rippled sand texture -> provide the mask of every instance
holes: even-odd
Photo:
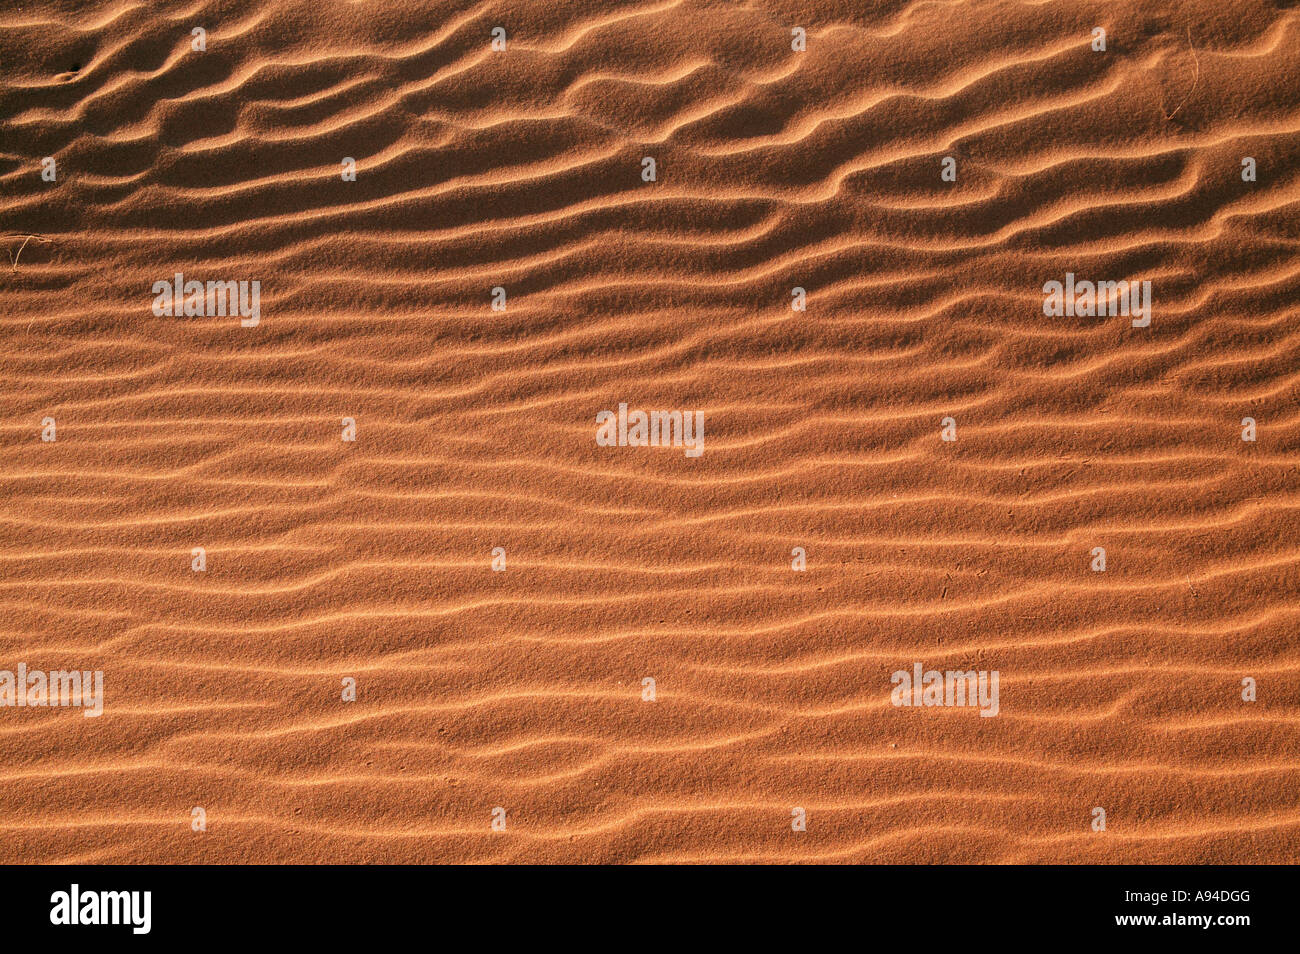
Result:
[[[13,2],[0,11],[0,226],[9,255],[0,265],[0,669],[103,669],[106,711],[0,708],[0,860],[110,862],[451,861],[1288,862],[1300,858],[1300,256],[1300,11],[1287,2],[923,2],[135,3]],[[890,705],[890,674],[913,666],[1000,671],[1000,713]],[[704,411],[706,451],[597,447],[594,415],[617,406]],[[1044,317],[1042,285],[1065,275],[1153,282],[1154,319]],[[262,319],[154,317],[152,284],[180,272],[190,279],[262,281]],[[508,29],[506,53],[488,49],[495,25]],[[944,156],[958,160],[957,183],[939,180]],[[791,52],[793,26],[807,29],[808,52]],[[791,311],[792,287],[808,289],[807,312]],[[507,311],[490,310],[492,287],[507,288]],[[939,440],[943,417],[957,420],[958,441]],[[641,181],[642,157],[657,159],[657,182]]]

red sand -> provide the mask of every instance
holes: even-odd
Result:
[[[1300,12],[1264,2],[929,2],[95,3],[11,1],[0,14],[0,207],[8,256],[0,283],[0,669],[102,669],[106,699],[98,720],[73,709],[0,708],[0,859],[9,862],[517,861],[1289,862],[1300,849],[1300,561],[1300,323]],[[703,411],[706,449],[597,447],[595,414],[618,406]],[[1000,712],[890,705],[891,672],[925,668],[999,671]],[[1152,319],[1044,316],[1042,284],[1065,277],[1152,281]],[[261,282],[261,319],[154,316],[153,283],[193,279]]]

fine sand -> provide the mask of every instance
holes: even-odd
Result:
[[[1099,2],[752,0],[454,2],[9,0],[0,11],[0,581],[0,670],[103,670],[103,715],[86,719],[78,708],[0,707],[0,860],[8,862],[1295,862],[1300,851],[1300,9],[1279,0]],[[891,705],[891,673],[923,668],[1000,672],[999,711]],[[705,449],[597,446],[596,414],[619,407],[703,412]],[[1123,316],[1045,316],[1043,284],[1066,277],[1152,282],[1150,327]],[[154,282],[260,281],[260,319],[154,315]]]

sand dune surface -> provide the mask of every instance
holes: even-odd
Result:
[[[0,327],[0,670],[103,672],[102,715],[74,707],[0,706],[0,860],[7,862],[1294,862],[1300,855],[1300,16],[1294,3],[726,0],[453,2],[13,0],[0,9]],[[602,446],[597,415],[620,409],[698,414],[697,446]],[[894,673],[997,671],[998,706],[900,705]],[[1127,314],[1045,313],[1045,283],[1149,282],[1149,323]],[[188,281],[249,283],[242,313],[184,314]],[[158,296],[180,276],[180,314],[158,313]]]

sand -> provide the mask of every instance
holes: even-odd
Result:
[[[1294,862],[1300,855],[1300,414],[1300,12],[1281,2],[510,2],[10,2],[0,12],[0,326],[0,669],[103,671],[103,715],[68,707],[0,707],[0,860],[7,862]],[[890,674],[916,665],[1000,673],[998,715],[959,706],[894,706]],[[703,412],[704,451],[596,444],[596,414],[619,407]],[[1079,279],[1152,282],[1149,327],[1121,315],[1044,315],[1044,283]],[[260,282],[260,318],[154,314],[155,284],[185,280]]]

